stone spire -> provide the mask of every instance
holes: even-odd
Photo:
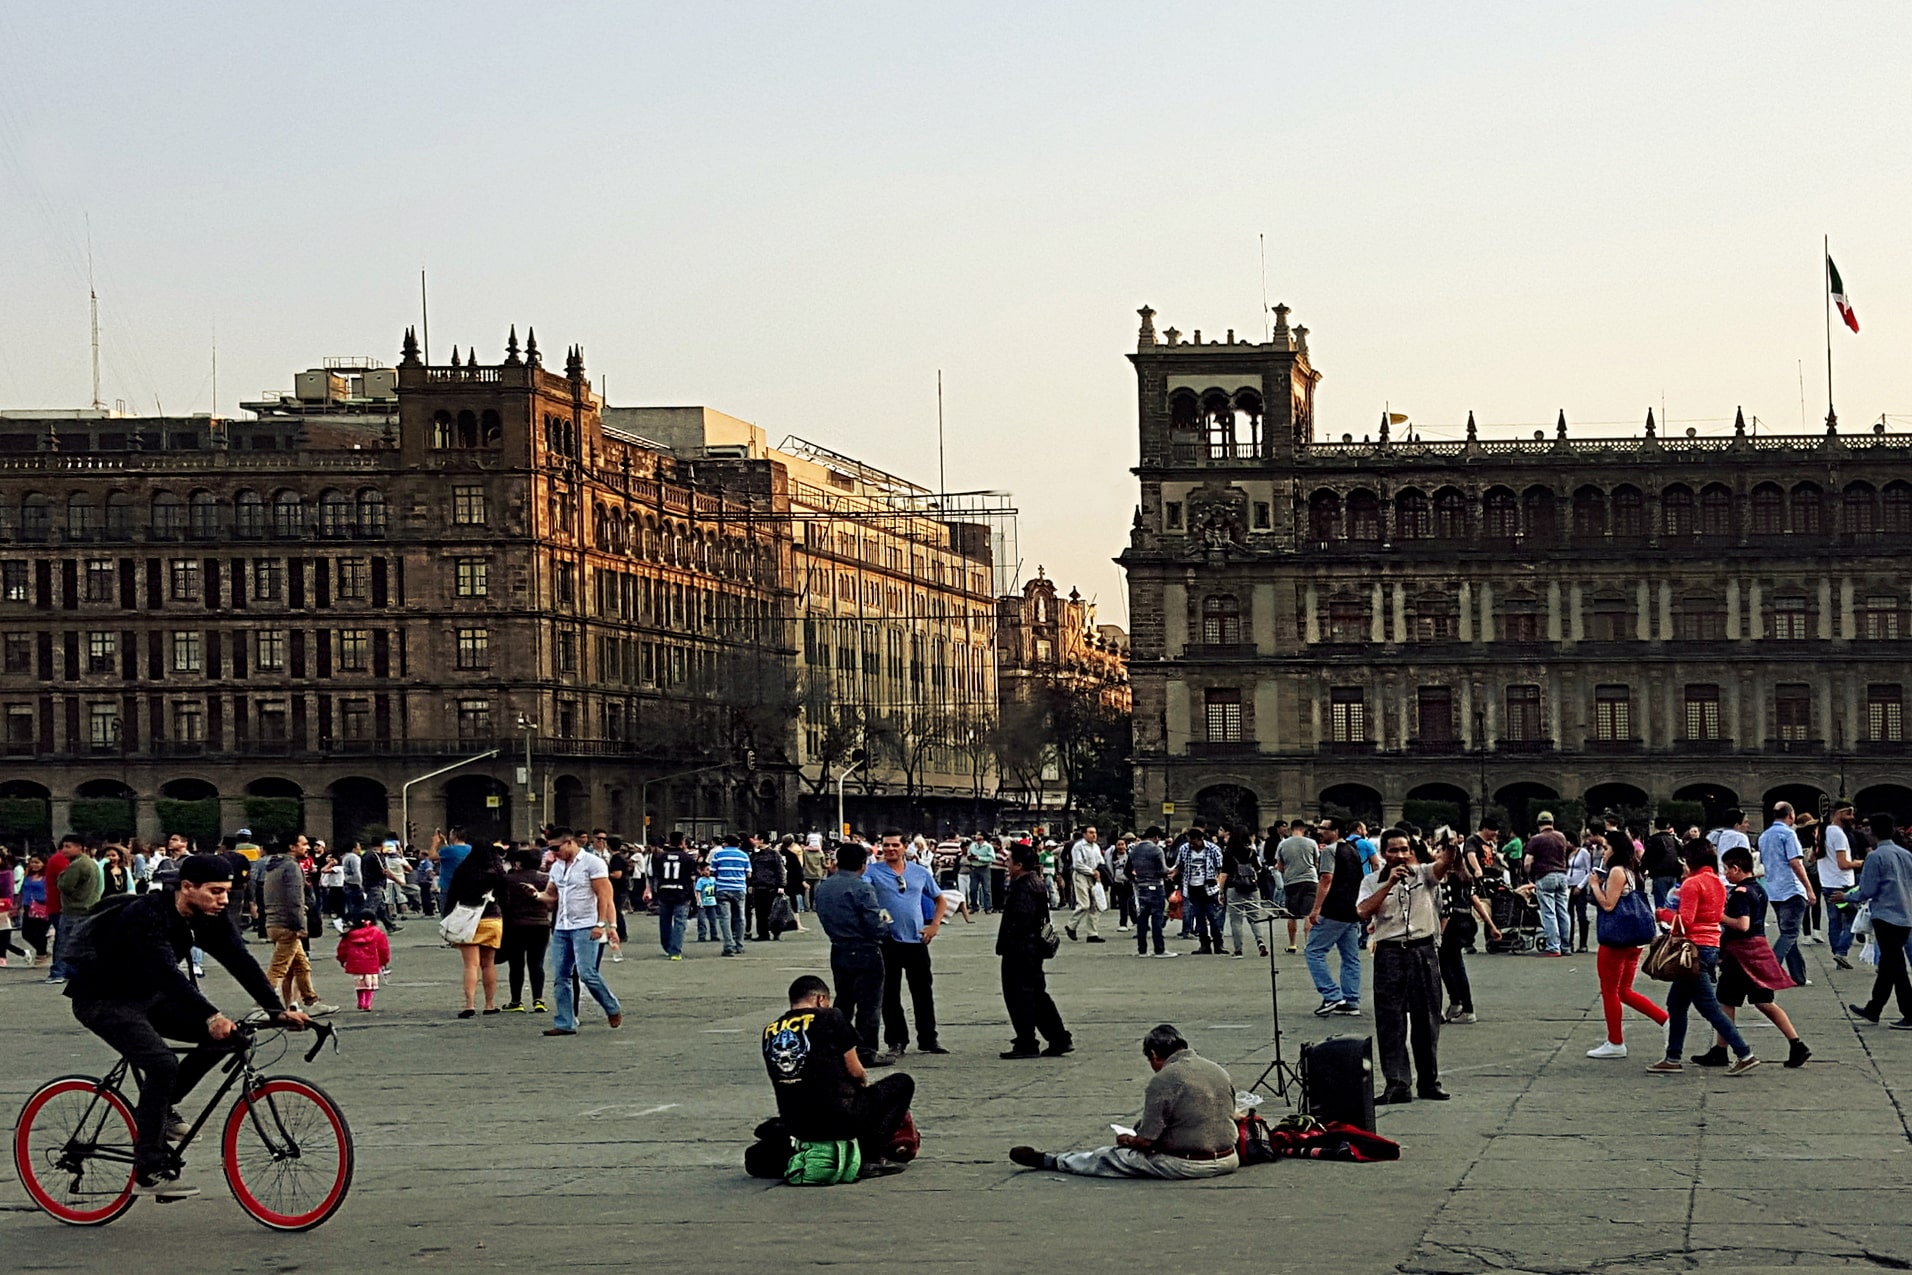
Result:
[[[1277,303],[1273,308],[1275,319],[1273,330],[1277,334],[1289,332],[1288,315],[1293,311],[1284,303]]]
[[[1144,305],[1137,312],[1141,319],[1137,340],[1137,349],[1147,349],[1159,344],[1153,321],[1156,312],[1150,306]]]
[[[417,365],[420,361],[420,349],[414,327],[408,326],[405,331],[402,346],[402,365]]]
[[[1656,424],[1653,408],[1649,407],[1645,423],[1645,436],[1648,438],[1653,438],[1657,436]]]
[[[528,365],[535,368],[542,366],[542,357],[539,352],[535,336],[535,328],[528,326],[525,350],[525,358]]]
[[[1304,355],[1308,353],[1307,339],[1309,330],[1306,326],[1297,325],[1294,330],[1294,348],[1300,353]]]
[[[1746,424],[1743,410],[1743,406],[1736,409],[1736,416],[1734,430],[1736,438],[1744,438],[1746,434]]]
[[[1560,409],[1556,429],[1556,438],[1564,441],[1567,437],[1567,425],[1564,413],[1564,409]]]
[[[581,345],[573,345],[568,351],[565,371],[568,378],[575,381],[582,381],[584,372],[584,365]]]
[[[1477,441],[1477,428],[1474,414],[1470,409],[1466,424],[1466,440],[1471,443]]]
[[[461,364],[458,348],[455,344],[452,348],[450,359],[450,365],[458,368]]]
[[[1389,414],[1385,409],[1381,415],[1379,430],[1379,446],[1384,449],[1388,447],[1390,438],[1390,423]]]
[[[505,365],[514,366],[521,364],[520,349],[514,323],[510,328],[507,344],[507,356],[505,360]]]

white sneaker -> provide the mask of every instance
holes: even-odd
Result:
[[[312,1017],[327,1016],[339,1012],[339,1006],[318,1001],[301,1005],[300,1012]]]
[[[1617,1044],[1610,1042],[1603,1042],[1597,1047],[1587,1052],[1587,1057],[1597,1059],[1620,1059],[1628,1056],[1628,1050],[1625,1044]]]
[[[1177,957],[1182,954],[1179,951],[1168,950],[1154,954],[1155,959],[1169,959]]]

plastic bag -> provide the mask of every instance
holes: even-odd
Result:
[[[1093,887],[1091,893],[1092,910],[1097,912],[1106,911],[1109,905],[1107,892],[1103,884],[1098,881]]]

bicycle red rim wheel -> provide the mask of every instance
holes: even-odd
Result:
[[[90,1077],[68,1077],[51,1082],[32,1095],[21,1112],[14,1136],[14,1161],[19,1180],[36,1206],[62,1223],[77,1226],[102,1226],[123,1214],[135,1200],[132,1155],[136,1140],[136,1128],[131,1108],[116,1091],[98,1091],[98,1080]],[[74,1190],[72,1171],[57,1169],[44,1158],[54,1145],[70,1139],[80,1117],[92,1106],[91,1120],[99,1121],[99,1143],[124,1148],[125,1161],[87,1159],[81,1177],[98,1175],[98,1190]],[[69,1184],[63,1191],[47,1185],[56,1176]],[[90,1203],[74,1203],[75,1194],[84,1196]],[[96,1095],[105,1112],[93,1106]],[[61,1120],[64,1108],[72,1114]]]
[[[220,1143],[227,1182],[239,1205],[259,1223],[277,1230],[304,1231],[320,1225],[339,1209],[352,1182],[354,1157],[350,1132],[336,1103],[317,1086],[294,1078],[278,1077],[264,1081],[235,1104],[227,1118]],[[292,1157],[267,1142],[279,1140],[282,1131],[292,1139],[298,1154]]]

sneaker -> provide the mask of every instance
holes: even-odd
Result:
[[[523,1003],[515,1001],[503,1006],[504,1012],[511,1013],[525,1013],[529,1011]]]
[[[1805,1044],[1802,1039],[1796,1037],[1790,1043],[1788,1056],[1782,1065],[1789,1069],[1795,1069],[1801,1067],[1810,1059],[1812,1051]]]
[[[880,1068],[894,1066],[896,1059],[886,1052],[874,1055],[868,1059],[863,1061],[862,1065],[867,1069]]]
[[[203,965],[196,964],[192,966],[192,974],[196,977],[205,977],[205,971]]]
[[[895,1175],[906,1171],[909,1166],[906,1161],[883,1158],[876,1158],[863,1161],[858,1176],[860,1180],[876,1177]]]
[[[1118,932],[1126,933],[1130,931],[1131,927],[1126,924],[1120,924],[1118,927]]]
[[[1683,1065],[1676,1061],[1663,1059],[1650,1065],[1646,1070],[1649,1074],[1658,1075],[1671,1075],[1682,1074],[1684,1070]]]
[[[1324,1017],[1336,1011],[1341,1005],[1340,1001],[1332,999],[1324,998],[1320,1004],[1314,1012],[1315,1016]]]
[[[1052,1042],[1039,1052],[1045,1057],[1062,1057],[1074,1051],[1072,1039],[1066,1039],[1060,1042]]]
[[[681,961],[685,958],[680,954],[669,955],[668,959],[674,962]]]
[[[1091,934],[1086,940],[1087,943],[1096,944],[1105,943],[1107,940],[1098,935]]]
[[[168,1113],[163,1136],[168,1140],[177,1141],[184,1139],[190,1131],[190,1127],[177,1110],[173,1110]]]
[[[613,963],[622,963],[625,958],[620,951],[613,954],[611,959]]]
[[[1027,1146],[1017,1146],[1010,1149],[1009,1158],[1016,1164],[1026,1168],[1043,1169],[1048,1167],[1048,1157],[1037,1149]]]
[[[1889,1025],[1892,1029],[1905,1030],[1912,1030],[1912,1017],[1906,1017],[1895,1021]]]
[[[1586,1057],[1596,1059],[1620,1059],[1628,1056],[1627,1046],[1623,1043],[1610,1042],[1603,1042],[1594,1049],[1587,1051]]]
[[[1855,967],[1847,957],[1835,954],[1833,958],[1836,967],[1843,970],[1851,970]]]
[[[1343,1001],[1334,1006],[1332,1013],[1339,1016],[1358,1016],[1362,1013],[1358,1003]]]
[[[1731,1061],[1730,1057],[1725,1047],[1717,1045],[1703,1053],[1691,1056],[1690,1061],[1694,1064],[1702,1067],[1715,1068],[1727,1067]]]
[[[1162,951],[1154,954],[1155,958],[1160,959],[1169,959],[1178,957],[1182,954],[1177,951]]]
[[[532,1008],[532,1013],[548,1013],[546,1003],[541,1000],[534,1000]]]
[[[200,1194],[199,1188],[181,1185],[172,1177],[160,1175],[138,1175],[132,1194],[153,1198],[161,1204],[194,1197]]]
[[[1756,1056],[1749,1055],[1742,1058],[1738,1058],[1726,1067],[1724,1074],[1730,1077],[1735,1077],[1743,1075],[1760,1065],[1761,1061]]]
[[[1240,960],[1245,958],[1244,957],[1243,953],[1239,951],[1231,952],[1232,959]]]
[[[1139,950],[1134,954],[1138,957],[1143,958],[1147,958],[1151,955],[1145,950]]]
[[[1065,933],[1070,941],[1077,941],[1077,933],[1075,927],[1071,926],[1065,926]]]
[[[339,1012],[339,1006],[319,1001],[314,1001],[304,1005],[301,1011],[309,1016],[317,1017],[330,1015]]]
[[[1287,954],[1295,954],[1299,951],[1296,945],[1291,944],[1287,946],[1285,950]]]
[[[48,985],[60,985],[65,983],[65,978],[58,976],[49,976],[41,981]]]
[[[1469,1025],[1477,1023],[1477,1015],[1471,1011],[1465,1011],[1452,1018],[1450,1022],[1455,1025]]]
[[[1880,1021],[1880,1013],[1873,1012],[1862,1006],[1855,1004],[1848,1004],[1849,1011],[1868,1022],[1876,1024]]]

